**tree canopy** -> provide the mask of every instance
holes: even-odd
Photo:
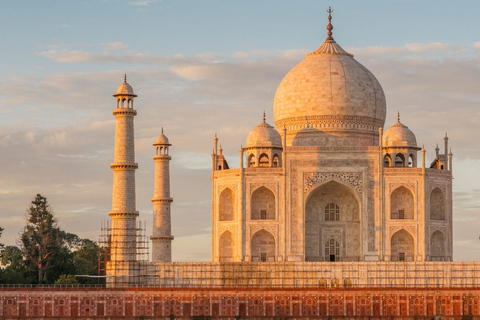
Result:
[[[27,210],[25,226],[20,234],[19,247],[11,246],[4,247],[0,243],[0,259],[2,267],[0,271],[0,283],[7,284],[23,284],[27,283],[36,284],[69,283],[97,283],[97,279],[81,278],[76,279],[73,275],[96,275],[98,262],[98,247],[95,242],[88,239],[81,239],[77,235],[63,231],[59,227],[46,198],[38,193]],[[0,228],[0,237],[4,229]]]

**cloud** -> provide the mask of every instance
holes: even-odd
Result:
[[[126,48],[126,45],[122,42],[114,42],[110,43],[102,44],[104,50],[109,51],[111,50],[116,51]]]
[[[138,0],[130,2],[130,4],[137,6],[148,6],[153,4],[162,2],[162,0]]]
[[[2,177],[0,181],[0,213],[13,219],[5,220],[2,241],[12,244],[23,223],[24,210],[37,192],[47,196],[64,229],[95,240],[100,231],[100,222],[107,219],[111,204],[112,172],[109,166],[113,158],[115,120],[111,113],[115,103],[112,96],[126,71],[137,96],[135,104],[138,114],[135,119],[137,175],[137,208],[141,213],[140,219],[148,222],[147,232],[151,232],[151,197],[153,193],[153,142],[163,128],[171,143],[172,228],[178,242],[174,243],[177,260],[198,259],[197,250],[208,259],[210,231],[210,156],[216,132],[231,167],[238,167],[238,151],[251,129],[261,122],[263,110],[267,111],[267,122],[273,125],[272,106],[276,88],[285,74],[303,59],[308,50],[300,49],[278,51],[256,50],[228,55],[208,52],[187,56],[164,56],[153,53],[130,52],[126,43],[116,42],[101,45],[93,51],[72,50],[53,47],[39,54],[55,63],[82,63],[83,72],[60,72],[30,76],[13,75],[0,78],[0,137]],[[349,49],[380,81],[387,97],[388,109],[387,127],[395,122],[396,111],[400,110],[402,120],[416,135],[419,145],[425,144],[428,162],[433,159],[435,143],[442,145],[444,133],[448,131],[454,155],[456,238],[459,242],[477,246],[474,238],[459,231],[459,226],[478,227],[477,209],[479,205],[477,193],[472,186],[480,177],[474,169],[480,167],[479,126],[480,120],[478,82],[480,78],[479,58],[475,54],[478,45],[463,48],[441,43],[411,44],[399,48],[375,47]],[[188,242],[192,239],[201,239],[201,248],[189,248]],[[456,245],[457,257],[464,257],[461,246]],[[97,71],[97,64],[102,64],[102,71]],[[90,72],[87,64],[94,64]]]

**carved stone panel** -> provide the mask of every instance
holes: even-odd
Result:
[[[352,186],[359,194],[361,197],[363,190],[363,176],[361,172],[315,172],[311,173],[304,173],[304,192],[305,194],[319,183],[332,179],[336,179],[346,183]]]

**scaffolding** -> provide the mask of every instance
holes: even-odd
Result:
[[[149,242],[146,233],[146,221],[141,221],[135,222],[133,229],[117,228],[113,227],[111,221],[108,220],[101,223],[101,232],[99,238],[99,251],[98,274],[107,278],[107,284],[122,285],[132,285],[139,284],[142,278],[147,272],[147,263],[149,259]],[[122,260],[116,259],[118,252],[129,258]]]

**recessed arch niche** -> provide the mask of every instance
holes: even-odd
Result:
[[[315,188],[307,197],[305,208],[305,261],[358,261],[361,253],[360,203],[356,194],[351,187],[335,180],[331,180]],[[334,239],[338,242],[339,250],[332,251],[330,248],[326,248],[327,244],[330,245],[330,239]],[[332,214],[332,207],[335,212]]]

